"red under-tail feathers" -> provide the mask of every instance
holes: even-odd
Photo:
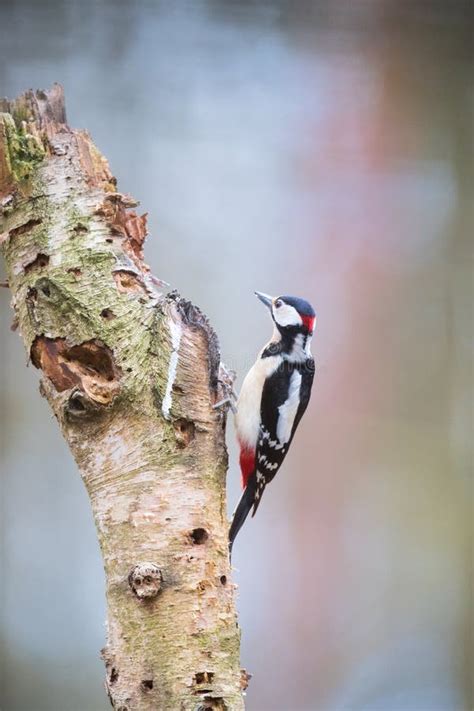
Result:
[[[233,516],[232,522],[229,533],[229,539],[230,553],[231,555],[233,541],[246,519],[255,501],[256,476],[255,475],[255,449],[241,447],[240,456],[240,463],[242,479],[242,484],[244,491]]]
[[[242,482],[242,488],[246,489],[250,476],[255,472],[255,449],[245,448],[247,447],[241,447],[240,454],[240,463]]]

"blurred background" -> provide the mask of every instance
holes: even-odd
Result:
[[[142,0],[0,0],[0,94],[13,97],[27,88],[64,84],[70,125],[87,128],[110,162],[122,192],[132,193],[149,213],[150,234],[145,254],[154,272],[205,309],[220,337],[223,358],[242,378],[271,331],[267,312],[253,297],[253,290],[303,296],[313,303],[319,316],[312,348],[318,365],[312,401],[282,471],[267,491],[258,515],[244,527],[234,549],[242,638],[242,665],[254,674],[247,695],[247,711],[463,711],[473,708],[469,691],[471,668],[470,534],[472,509],[472,110],[472,3],[440,0]],[[0,289],[0,411],[2,514],[1,708],[5,711],[104,711],[110,707],[102,687],[105,607],[103,571],[86,492],[45,401],[38,396],[38,375],[29,367],[18,335],[10,332],[9,292]],[[230,425],[229,512],[240,494],[233,430]]]

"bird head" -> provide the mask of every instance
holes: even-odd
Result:
[[[281,333],[289,332],[296,333],[303,333],[311,336],[314,330],[316,319],[314,309],[308,301],[294,296],[285,296],[273,297],[257,291],[255,293],[258,298],[269,310],[276,326]]]

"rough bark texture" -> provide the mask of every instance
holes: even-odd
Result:
[[[13,101],[0,100],[0,247],[5,259],[15,318],[34,367],[41,369],[41,390],[49,402],[75,458],[90,497],[105,567],[108,614],[107,643],[103,651],[107,691],[116,710],[243,709],[242,692],[246,676],[239,667],[239,638],[228,556],[225,498],[226,453],[224,437],[225,415],[212,409],[228,377],[220,361],[217,337],[200,310],[174,293],[163,297],[143,260],[142,247],[146,232],[146,215],[137,216],[133,199],[118,193],[107,163],[86,133],[67,127],[62,89],[57,84],[49,92],[29,92]]]

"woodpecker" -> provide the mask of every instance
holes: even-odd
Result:
[[[230,552],[236,536],[253,506],[252,517],[256,513],[266,486],[275,476],[287,453],[297,427],[307,407],[310,397],[315,369],[310,347],[315,324],[315,313],[311,305],[303,299],[291,296],[272,297],[260,292],[254,292],[259,300],[269,309],[274,325],[273,336],[260,352],[255,363],[245,378],[237,401],[235,418],[237,437],[240,448],[240,466],[244,491],[234,513],[229,532]]]

